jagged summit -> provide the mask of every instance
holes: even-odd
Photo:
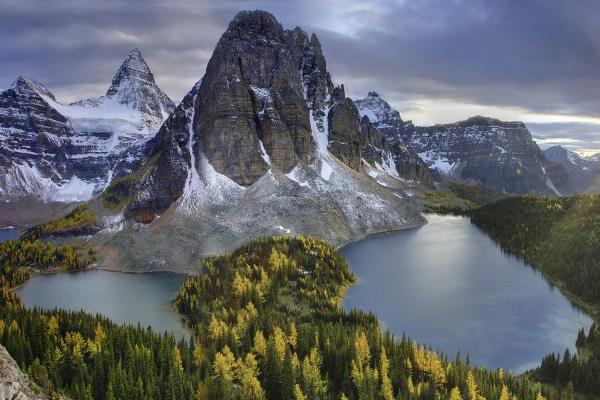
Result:
[[[55,101],[55,95],[43,85],[39,82],[27,76],[23,75],[19,75],[11,85],[9,89],[20,90],[31,90],[35,92],[40,95],[46,96]]]
[[[404,123],[398,111],[391,107],[392,106],[375,91],[369,91],[366,98],[355,100],[355,104],[362,118],[362,117],[367,116],[372,124],[378,129],[388,133],[402,128]]]
[[[261,10],[255,10],[253,11],[242,11],[237,14],[230,23],[224,36],[231,35],[257,35],[269,38],[282,38],[284,33],[284,28],[271,13]]]
[[[69,104],[60,103],[52,93],[38,81],[23,75],[18,76],[11,86],[0,93],[0,200],[9,201],[17,200],[25,196],[32,196],[45,201],[62,201],[66,202],[86,200],[105,187],[114,178],[130,172],[147,154],[147,145],[174,107],[173,103],[158,87],[150,70],[138,49],[133,49],[128,54],[115,76],[106,95]]]
[[[128,54],[115,75],[109,88],[106,93],[106,97],[109,99],[115,98],[121,104],[125,105],[142,112],[164,120],[174,109],[175,105],[172,101],[157,85],[153,75],[149,67],[138,48],[134,48]]]
[[[112,81],[112,83],[106,94],[108,96],[115,95],[123,85],[128,83],[128,80],[134,79],[154,84],[154,77],[149,67],[138,49],[134,47],[128,54],[115,75]]]

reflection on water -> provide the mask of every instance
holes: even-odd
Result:
[[[536,366],[544,356],[552,352],[562,352],[568,347],[573,351],[577,332],[582,327],[589,327],[591,319],[577,309],[538,273],[516,257],[506,254],[484,233],[463,217],[428,215],[429,224],[419,228],[376,236],[344,247],[342,251],[352,270],[359,278],[359,283],[347,292],[344,305],[347,309],[354,308],[373,311],[387,328],[397,335],[405,333],[414,339],[443,351],[452,357],[458,352],[470,354],[472,362],[486,367],[511,369],[517,373]]]

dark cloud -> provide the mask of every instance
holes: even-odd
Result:
[[[319,35],[335,82],[345,82],[349,94],[358,97],[373,89],[378,90],[409,116],[422,99],[451,101],[495,107],[511,107],[522,112],[600,118],[600,25],[596,22],[600,11],[600,2],[592,0],[567,1],[559,0],[370,0],[300,0],[292,1],[270,0],[249,1],[239,0],[204,1],[192,0],[55,0],[4,0],[0,17],[0,86],[7,86],[20,73],[28,74],[44,83],[62,99],[71,100],[101,94],[106,88],[119,63],[130,48],[139,47],[148,61],[160,86],[177,101],[203,73],[217,40],[235,13],[243,9],[265,9],[272,12],[286,27],[300,26]],[[564,135],[582,135],[576,128]]]

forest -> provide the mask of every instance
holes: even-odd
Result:
[[[560,287],[566,289],[569,297],[581,300],[597,320],[600,303],[600,196],[590,195],[581,195],[570,197],[554,197],[524,196],[507,198],[469,212],[472,222],[483,229],[507,251],[518,255]],[[555,384],[566,385],[570,382],[578,392],[600,395],[600,334],[594,326],[586,340],[584,332],[580,332],[577,342],[580,356],[572,355],[567,351],[563,356],[553,354],[546,357],[536,375],[542,381]]]
[[[514,376],[509,372],[479,368],[470,365],[468,357],[449,357],[404,337],[396,338],[382,329],[374,315],[356,311],[346,312],[340,307],[344,292],[355,280],[344,259],[334,248],[317,239],[301,236],[262,238],[250,242],[229,254],[202,260],[203,275],[186,279],[174,303],[195,333],[193,340],[177,342],[171,334],[161,334],[139,326],[118,325],[101,316],[58,310],[25,309],[17,302],[7,302],[0,309],[0,341],[23,369],[47,393],[66,395],[73,399],[122,400],[127,399],[366,399],[565,400],[575,399],[574,388],[570,381],[561,389],[538,383],[528,375]],[[22,239],[16,243],[7,241],[6,248],[21,249],[33,242]],[[34,264],[24,263],[24,270],[31,272]],[[16,281],[4,282],[6,292]],[[19,251],[5,251],[19,259]]]

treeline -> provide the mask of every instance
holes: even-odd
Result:
[[[207,375],[206,368],[199,358],[193,342],[176,341],[172,335],[161,335],[140,327],[117,325],[102,317],[79,312],[26,310],[18,307],[1,307],[0,312],[0,341],[21,367],[46,393],[63,394],[75,400],[117,400],[196,399],[194,389],[202,377]]]
[[[587,337],[583,329],[579,332],[576,344],[580,355],[571,355],[567,348],[562,358],[557,354],[552,354],[544,358],[539,369],[536,371],[536,375],[540,380],[551,384],[565,386],[570,384],[575,388],[582,392],[600,395],[600,328],[596,323],[592,323]]]
[[[22,284],[30,278],[32,273],[55,270],[60,271],[74,271],[83,269],[96,260],[94,250],[77,244],[56,244],[28,237],[17,240],[0,243],[0,307],[9,304],[15,304],[19,301],[11,289]]]
[[[592,306],[597,310],[600,305],[600,196],[590,195],[568,197],[550,197],[528,196],[507,198],[471,212],[471,218],[474,223],[483,229],[507,251],[517,254],[552,280],[561,284],[570,292]],[[563,356],[552,354],[545,357],[536,375],[542,381],[566,387],[570,386],[579,392],[600,396],[600,337],[595,324],[588,337],[580,331],[577,341],[579,352],[584,356],[571,355],[568,349]]]
[[[91,210],[87,204],[83,204],[78,206],[63,217],[57,219],[42,225],[37,226],[26,231],[21,238],[26,240],[31,241],[47,236],[81,235],[93,233],[97,228],[97,218],[95,213]]]
[[[518,255],[555,281],[563,283],[568,290],[586,302],[600,307],[600,196],[586,195],[587,196],[557,197],[524,196],[508,198],[472,211],[471,218],[474,223],[482,228],[505,249]]]
[[[342,290],[355,281],[345,261],[333,248],[318,240],[305,237],[292,238],[265,238],[249,243],[229,255],[211,258],[203,262],[204,275],[186,280],[174,303],[193,328],[198,341],[197,345],[210,374],[198,390],[202,398],[219,399],[454,399],[542,400],[541,386],[503,372],[474,368],[459,358],[451,360],[405,338],[398,339],[382,332],[374,316],[360,312],[345,312],[341,307]],[[553,399],[564,398],[563,394],[551,391],[545,395]]]

